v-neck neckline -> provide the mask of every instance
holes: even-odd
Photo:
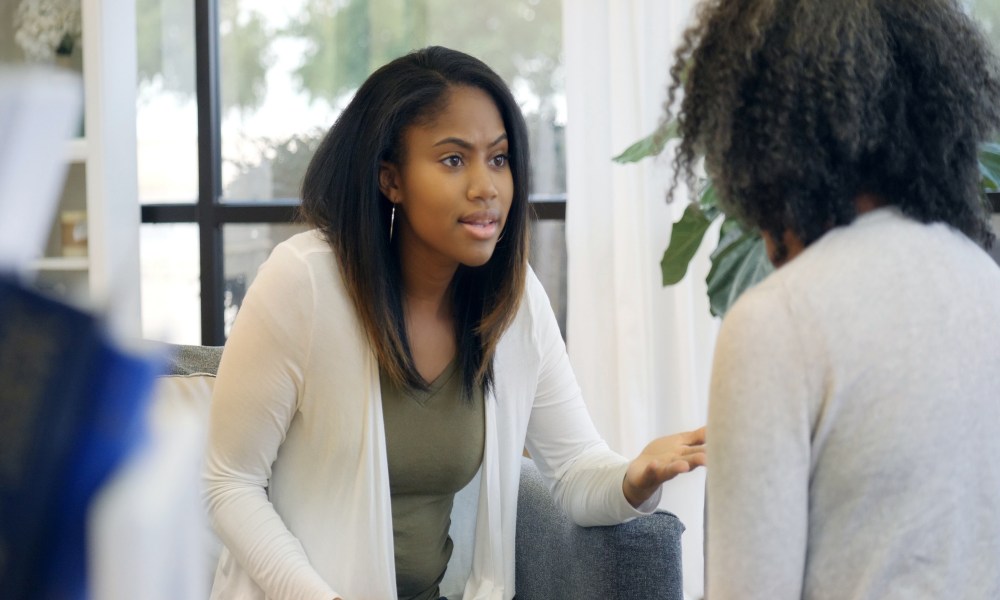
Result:
[[[404,392],[406,396],[411,398],[423,406],[440,391],[453,377],[457,369],[457,362],[456,358],[452,358],[452,360],[447,364],[443,370],[433,381],[429,383],[426,390],[409,390]]]

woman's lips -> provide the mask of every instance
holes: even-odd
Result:
[[[499,227],[499,212],[490,210],[492,211],[480,211],[463,217],[459,219],[459,223],[463,226],[468,233],[477,239],[484,240],[489,240],[495,236]]]

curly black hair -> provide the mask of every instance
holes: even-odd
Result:
[[[677,118],[681,141],[673,158],[677,176],[693,182],[700,157],[717,188],[722,209],[746,225],[769,233],[779,243],[787,229],[808,245],[833,227],[850,223],[857,215],[854,199],[869,193],[921,222],[946,222],[987,248],[994,242],[979,185],[978,144],[992,136],[1000,122],[1000,83],[996,58],[982,33],[954,0],[705,0],[677,52],[667,102],[668,114],[680,88],[684,93]]]

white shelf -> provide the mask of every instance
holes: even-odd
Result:
[[[34,260],[31,264],[31,269],[39,271],[87,271],[90,266],[90,261],[88,257],[47,257]]]
[[[66,159],[71,163],[82,163],[86,162],[88,152],[87,141],[83,138],[77,138],[72,140],[66,141],[65,150]]]

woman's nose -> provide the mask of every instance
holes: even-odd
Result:
[[[494,180],[495,174],[491,170],[488,165],[483,164],[470,170],[470,179],[469,183],[468,196],[470,200],[492,200],[499,194]]]

